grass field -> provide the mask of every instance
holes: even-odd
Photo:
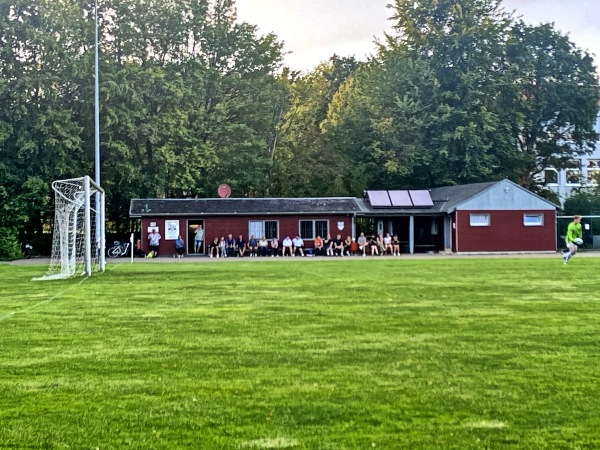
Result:
[[[239,261],[223,263],[109,265],[107,273],[84,280],[30,282],[45,271],[43,266],[0,266],[0,449],[9,449],[395,449],[479,449],[484,448],[563,449],[600,448],[600,304],[598,297],[600,258],[574,258],[568,267],[555,258],[468,258]]]

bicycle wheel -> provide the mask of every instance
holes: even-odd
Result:
[[[122,250],[120,246],[116,246],[108,249],[108,256],[112,258],[117,258],[121,256],[121,250]]]

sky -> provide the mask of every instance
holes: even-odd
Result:
[[[334,53],[340,56],[353,56],[362,61],[369,55],[375,53],[374,39],[382,38],[385,32],[392,33],[392,24],[388,19],[392,12],[386,6],[391,0],[237,0],[238,20],[258,25],[260,34],[275,33],[284,44],[284,51],[290,52],[285,56],[285,63],[294,70],[310,71],[321,62],[329,59]],[[553,22],[556,29],[569,36],[576,46],[595,55],[596,66],[600,66],[600,13],[598,0],[504,0],[503,4],[506,12],[514,12],[530,25]]]

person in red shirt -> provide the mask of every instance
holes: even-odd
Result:
[[[323,239],[319,236],[317,236],[314,242],[315,250],[315,256],[319,255],[323,255],[324,257],[323,246]]]

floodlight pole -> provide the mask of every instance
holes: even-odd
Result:
[[[94,91],[95,109],[95,182],[98,186],[101,186],[100,179],[100,137],[99,114],[99,49],[98,16],[98,0],[95,0],[94,6],[95,24],[95,87]],[[96,237],[100,240],[96,244],[99,258],[100,270],[104,272],[105,260],[104,256],[105,248],[105,240],[104,213],[105,209],[99,193],[95,193],[96,201],[95,203],[98,210],[96,216]]]

